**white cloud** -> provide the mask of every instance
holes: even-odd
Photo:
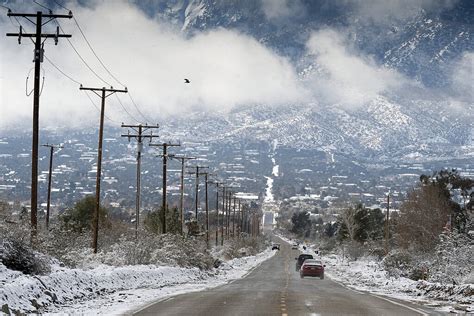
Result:
[[[290,17],[297,14],[301,13],[303,9],[299,0],[262,0],[262,8],[265,15],[267,19],[276,19]]]
[[[324,29],[312,34],[307,44],[308,51],[315,59],[316,64],[320,67],[321,71],[309,79],[312,83],[314,92],[327,103],[338,103],[349,108],[358,107],[371,100],[381,93],[400,88],[408,80],[394,70],[377,65],[374,61],[369,58],[360,56],[350,50],[350,46],[341,34],[331,29]]]
[[[467,102],[474,103],[474,52],[465,52],[462,56],[462,58],[454,64],[452,75],[452,88],[460,99]]]
[[[339,0],[345,3],[350,4],[354,6],[358,15],[359,15],[363,18],[369,19],[375,22],[384,24],[389,23],[392,18],[402,20],[416,16],[422,11],[433,12],[441,11],[442,10],[451,8],[460,0],[379,0]]]
[[[301,100],[308,95],[297,81],[297,76],[292,66],[285,58],[281,57],[252,38],[233,31],[219,29],[187,39],[167,25],[148,18],[135,7],[124,1],[114,1],[86,7],[70,6],[93,46],[116,77],[126,84],[143,111],[152,118],[199,109],[211,111],[226,110],[243,104],[262,103],[277,105]],[[18,45],[15,38],[0,36],[1,50],[0,54],[1,80],[1,107],[0,128],[27,120],[28,125],[31,117],[32,99],[24,95],[24,84],[26,75],[32,66],[32,46],[25,38],[22,45]],[[41,113],[42,125],[74,124],[80,122],[96,122],[98,114],[84,94],[78,90],[78,86],[62,76],[46,60],[42,65],[46,72],[45,86],[41,99]],[[49,39],[45,48],[46,55],[64,71],[86,86],[101,86],[106,85],[93,76],[77,57],[65,39],[60,39],[59,45],[55,47]],[[116,87],[120,87],[101,67],[87,47],[73,21],[65,19],[60,21],[65,31],[73,35],[71,40],[85,59],[99,74]],[[109,116],[118,120],[131,121],[124,114],[114,96],[107,99],[107,112]],[[19,31],[4,16],[0,21],[0,33]],[[120,95],[130,112],[139,118],[126,96]],[[192,84],[183,84],[183,78],[189,78]],[[24,25],[32,29],[25,20]],[[93,95],[98,104],[99,99]]]

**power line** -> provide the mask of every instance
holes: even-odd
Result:
[[[110,83],[105,80],[94,71],[85,60],[78,51],[69,39],[68,40],[67,38],[68,42],[75,52],[76,54],[81,60],[88,69],[100,80],[104,83],[108,85],[108,86],[112,86]],[[59,22],[57,20],[56,22],[62,33],[64,33],[64,31]]]
[[[2,7],[10,11],[11,11],[11,8],[8,7],[4,5],[0,4],[0,7]]]
[[[133,120],[138,123],[142,123],[135,118],[135,117],[130,114],[124,105],[121,101],[117,94],[115,94],[115,96],[117,100],[121,106],[122,108],[129,117]]]
[[[37,5],[49,11],[49,13],[52,13],[52,9],[49,8],[39,3],[35,0],[33,2]]]
[[[44,54],[44,58],[57,70],[64,76],[73,82],[79,85],[81,85],[81,83],[70,76],[63,71],[55,64],[45,55]]]
[[[54,0],[53,0],[58,6],[68,11],[72,11],[70,10],[64,6],[59,3],[58,1]]]
[[[87,38],[84,33],[78,22],[75,18],[73,18],[75,23],[79,30],[82,36],[90,49],[99,62],[109,75],[118,83],[124,87],[126,87],[126,85],[119,81],[110,71],[105,65],[95,51]]]
[[[126,85],[119,80],[108,68],[101,59],[95,51],[90,42],[87,38],[79,23],[75,17],[73,17],[73,19],[82,36],[90,49],[98,61],[109,75],[118,83],[124,87],[126,87]],[[139,114],[145,121],[148,121],[147,117],[143,114],[136,103],[131,95],[130,90],[128,94],[128,95],[132,103]]]
[[[98,61],[108,74],[118,83],[124,87],[127,86],[119,80],[109,69],[102,60],[96,52],[76,19],[73,15],[73,19],[77,27],[89,48]],[[94,74],[98,78],[103,82],[110,86],[112,85],[106,81],[101,77],[86,63],[84,59],[73,45],[71,41],[67,40],[72,47],[76,53],[83,62]],[[128,95],[131,101],[139,115],[143,118],[145,122],[149,120],[147,118],[139,108],[129,91]],[[70,12],[70,10],[65,7],[59,3],[55,0],[53,0],[57,5]],[[132,116],[125,110],[129,116],[136,121],[140,122]],[[57,22],[62,32],[64,32],[59,22]]]
[[[144,120],[147,121],[147,120],[146,116],[142,113],[132,97],[132,96],[129,92],[128,95],[132,103],[136,109],[137,111]]]
[[[87,96],[92,104],[100,114],[101,111],[100,108],[96,105],[90,96],[87,92],[88,91],[84,91]],[[115,123],[120,124],[120,122],[114,120],[109,117],[104,113],[104,117],[109,121]]]

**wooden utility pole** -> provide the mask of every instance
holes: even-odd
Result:
[[[385,254],[387,255],[389,251],[389,232],[390,226],[389,228],[390,204],[390,190],[387,194],[387,208],[386,212],[385,229]]]
[[[240,240],[240,236],[242,231],[242,221],[241,204],[241,199],[238,199],[238,222],[237,220],[238,226],[238,237]]]
[[[233,197],[233,208],[232,225],[232,236],[235,240],[235,229],[236,213],[236,201],[237,199],[235,195]]]
[[[227,215],[227,222],[226,227],[227,237],[230,238],[230,219],[231,215],[232,201],[233,193],[234,192],[230,191],[228,193],[229,196],[228,197]]]
[[[209,181],[209,183],[217,185],[216,186],[216,222],[215,241],[215,245],[218,246],[218,242],[219,224],[219,186],[221,183],[217,181]]]
[[[181,163],[180,187],[180,212],[181,230],[181,234],[184,234],[184,180],[185,164],[186,160],[188,160],[197,159],[194,157],[188,157],[173,155],[169,155],[170,158],[179,160]]]
[[[95,253],[97,253],[98,243],[99,218],[100,202],[100,189],[101,181],[102,163],[103,131],[104,127],[105,105],[105,99],[111,95],[118,93],[127,93],[127,87],[123,90],[119,89],[113,89],[113,87],[107,88],[104,87],[100,88],[88,88],[81,85],[79,90],[91,91],[101,98],[101,104],[100,123],[99,132],[98,153],[96,183],[95,209],[93,219],[93,234],[92,247]],[[100,94],[97,92],[101,92]]]
[[[43,39],[54,38],[56,46],[59,38],[67,38],[72,36],[67,34],[59,34],[59,26],[56,30],[56,33],[52,34],[46,33],[42,33],[43,26],[53,20],[60,18],[72,18],[72,13],[70,10],[68,15],[52,14],[43,14],[40,10],[35,13],[14,13],[8,10],[7,17],[22,17],[36,26],[36,33],[24,33],[23,27],[20,25],[19,33],[7,33],[6,36],[11,36],[18,37],[18,43],[21,44],[21,40],[25,37],[31,39],[35,45],[33,63],[34,61],[34,91],[33,102],[32,153],[31,176],[31,242],[35,243],[37,232],[37,206],[38,198],[37,194],[38,188],[38,163],[39,141],[39,105],[41,88],[40,83],[41,64],[44,56],[44,43]],[[45,23],[43,18],[48,19]],[[33,21],[36,17],[36,22]]]
[[[170,147],[176,147],[181,145],[179,144],[175,144],[169,143],[163,142],[165,143],[157,144],[149,144],[150,146],[161,147],[163,148],[163,153],[161,156],[163,160],[162,183],[162,213],[161,217],[162,221],[162,233],[165,234],[166,232],[166,224],[167,202],[167,161],[168,157],[167,148]]]
[[[47,231],[49,229],[50,209],[51,192],[52,178],[52,173],[53,157],[54,149],[58,148],[63,148],[63,146],[58,145],[44,144],[41,146],[50,148],[49,170],[48,188],[47,199],[46,222],[46,227]]]
[[[199,175],[203,175],[205,173],[200,173],[200,170],[208,168],[207,166],[194,166],[189,168],[194,168],[197,170],[194,172],[189,172],[189,174],[194,174],[196,175],[195,186],[195,214],[196,222],[198,222],[198,215],[199,195]]]
[[[137,240],[138,236],[139,221],[140,219],[139,215],[140,213],[140,201],[141,179],[141,156],[143,148],[143,139],[149,139],[151,143],[152,139],[159,136],[157,135],[153,135],[152,130],[159,128],[159,125],[141,125],[143,124],[135,125],[127,125],[122,123],[121,128],[127,128],[131,129],[136,133],[131,135],[129,129],[127,134],[122,134],[121,137],[127,137],[130,143],[131,138],[135,138],[137,141],[137,159],[136,182],[136,200],[135,233],[135,237]],[[143,133],[150,130],[150,134],[145,134]]]
[[[205,203],[206,221],[206,242],[208,249],[209,247],[209,240],[210,242],[209,233],[209,216],[208,197],[208,173],[204,173],[205,179]]]
[[[221,246],[223,246],[224,240],[224,229],[226,210],[226,186],[223,186],[222,203],[222,215],[221,234]]]

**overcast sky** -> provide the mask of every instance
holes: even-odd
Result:
[[[103,1],[84,7],[72,2],[66,4],[73,12],[88,39],[113,75],[126,85],[142,112],[151,119],[194,110],[225,111],[241,105],[260,103],[281,106],[290,103],[316,103],[318,99],[355,109],[386,90],[392,91],[415,83],[394,70],[387,69],[351,48],[343,32],[330,29],[314,30],[306,45],[308,54],[323,71],[300,81],[292,63],[255,39],[234,30],[218,29],[187,38],[176,28],[148,16],[128,1]],[[0,36],[0,130],[26,122],[30,125],[32,108],[32,97],[24,94],[31,91],[33,84],[32,42],[25,38],[19,46],[16,38]],[[42,66],[45,79],[41,97],[41,126],[76,126],[95,125],[98,119],[98,112],[91,104],[84,92],[80,92],[78,84],[67,79],[45,60]],[[107,83],[94,76],[73,51],[66,39],[61,39],[56,47],[51,39],[46,42],[45,53],[64,72],[87,87],[99,87],[112,85],[116,88],[123,88],[102,67],[92,53],[72,20],[60,19],[60,23],[66,33],[72,34],[71,41],[85,60]],[[301,13],[302,8],[299,1],[277,0],[262,0],[262,9],[269,20]],[[411,1],[393,0],[388,8],[391,16],[404,16],[411,13],[407,8],[415,6],[433,9],[440,5],[451,5],[452,1]],[[118,122],[132,122],[114,96],[107,98],[107,115]],[[384,10],[379,1],[351,1],[362,12],[374,11],[370,16],[384,16]],[[0,33],[18,32],[17,21],[0,14]],[[139,120],[144,121],[132,105],[128,96],[120,93],[120,98],[128,111]],[[16,10],[22,9],[30,11],[41,9],[21,2],[10,4]],[[452,77],[461,82],[473,72],[453,71]],[[472,62],[472,54],[467,53],[457,66],[461,69]],[[32,31],[32,23],[19,19],[28,31]],[[470,87],[460,87],[456,93],[461,94]],[[95,103],[99,105],[99,97],[91,95]],[[191,84],[185,84],[183,78],[190,78]]]

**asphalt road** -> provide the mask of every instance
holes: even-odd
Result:
[[[200,292],[179,295],[162,300],[133,314],[136,315],[283,315],[383,315],[438,315],[440,314],[421,306],[397,300],[374,296],[367,293],[351,290],[331,280],[326,276],[324,280],[317,278],[307,278],[301,279],[295,269],[295,258],[300,252],[296,250],[291,250],[289,245],[283,243],[280,252],[256,268],[244,278],[216,288]]]

